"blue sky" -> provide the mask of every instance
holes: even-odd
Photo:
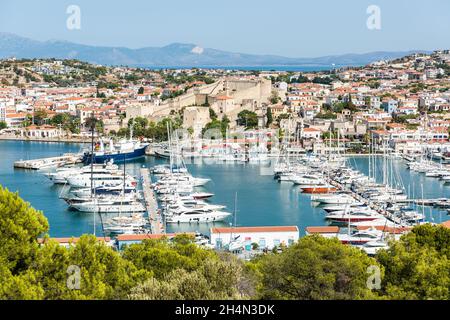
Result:
[[[450,48],[450,1],[446,0],[316,0],[312,1],[294,0],[157,0],[130,0],[124,1],[88,0],[0,0],[0,31],[9,32],[39,40],[57,39],[92,45],[119,46],[134,48],[149,46],[161,46],[175,42],[192,43],[205,47],[245,53],[274,54],[295,57],[309,57],[348,53],[360,53],[374,51],[394,51],[420,49],[429,50]],[[66,23],[68,16],[66,10],[69,5],[78,5],[81,10],[81,30],[67,30]],[[366,26],[368,15],[365,11],[369,5],[378,5],[381,10],[381,30],[369,30]]]

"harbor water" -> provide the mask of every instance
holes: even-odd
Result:
[[[303,236],[306,226],[316,226],[325,225],[324,211],[312,204],[308,195],[301,194],[298,188],[289,182],[279,183],[270,173],[268,165],[233,163],[207,163],[203,162],[196,164],[188,164],[188,170],[195,176],[212,179],[202,190],[214,193],[210,201],[215,204],[227,205],[225,211],[235,212],[235,195],[237,195],[236,217],[225,222],[213,224],[184,224],[167,226],[167,232],[197,231],[208,234],[212,226],[226,226],[235,221],[238,226],[297,225]],[[11,191],[16,192],[36,209],[43,211],[50,223],[50,236],[55,237],[64,237],[79,236],[86,233],[93,233],[95,224],[96,235],[102,235],[101,217],[69,210],[66,203],[60,197],[68,188],[55,185],[44,176],[45,171],[22,170],[13,168],[14,161],[56,156],[66,153],[78,153],[85,145],[78,144],[12,141],[0,141],[0,184]],[[450,186],[444,184],[436,178],[428,178],[421,174],[409,171],[403,160],[393,160],[390,167],[396,178],[395,183],[401,183],[411,198],[420,199],[423,194],[424,199],[450,197]],[[138,177],[140,168],[165,163],[166,160],[148,157],[126,164],[126,171]],[[439,211],[425,206],[424,210],[428,221],[439,223],[450,219],[446,211]],[[369,157],[353,157],[348,160],[350,165],[366,174],[369,174]],[[376,176],[379,180],[383,175],[376,171]],[[380,164],[376,167],[381,168],[381,159],[377,159]],[[423,210],[419,206],[418,211]]]

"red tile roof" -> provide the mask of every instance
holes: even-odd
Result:
[[[304,128],[303,131],[306,132],[320,132],[321,130],[314,128]]]
[[[216,96],[216,100],[227,100],[232,99],[231,97],[224,95],[220,95],[222,96]]]
[[[317,234],[322,233],[320,234],[329,233],[338,233],[340,229],[339,227],[335,226],[320,226],[318,227],[308,227],[306,228],[306,232],[310,234]]]
[[[448,221],[447,221],[441,224],[445,227],[448,228],[450,228],[450,220]]]

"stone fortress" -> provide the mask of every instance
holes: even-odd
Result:
[[[139,117],[145,117],[155,121],[159,120],[174,113],[179,113],[182,111],[184,128],[193,128],[195,137],[201,133],[201,129],[210,121],[209,108],[212,108],[220,120],[226,115],[230,120],[230,127],[235,128],[238,113],[244,110],[248,110],[256,112],[262,120],[265,116],[265,109],[272,92],[272,88],[271,81],[263,78],[247,79],[231,78],[225,78],[211,84],[189,89],[186,93],[178,97],[161,102],[155,101],[134,104],[127,107],[126,111],[127,119]]]

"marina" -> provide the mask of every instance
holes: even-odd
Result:
[[[97,1],[56,4],[50,1],[24,4],[6,0],[0,41],[0,298],[6,301],[110,301],[154,301],[141,306],[162,319],[249,315],[283,319],[300,310],[294,301],[429,301],[450,300],[450,52],[445,43],[449,3],[408,3],[408,8],[396,1],[352,4],[288,1],[257,4],[230,1],[208,5],[182,1],[150,3],[140,0],[106,6]],[[297,44],[288,31],[298,29],[299,21],[308,27]],[[266,22],[275,16],[275,7],[284,16],[279,27]],[[115,313],[114,303],[99,310]],[[336,314],[336,308],[323,310]]]
[[[51,236],[58,237],[78,236],[84,233],[92,233],[95,227],[96,234],[152,234],[191,232],[209,235],[212,228],[228,227],[235,217],[237,227],[296,225],[301,235],[307,234],[307,228],[341,224],[339,233],[348,235],[348,221],[354,229],[372,226],[381,227],[408,227],[405,223],[390,214],[387,209],[365,198],[361,192],[354,192],[345,187],[349,179],[367,181],[369,174],[383,180],[383,174],[373,173],[383,168],[383,156],[349,157],[343,162],[347,164],[339,175],[339,166],[327,171],[316,170],[327,161],[314,158],[299,158],[299,165],[290,157],[291,167],[296,167],[297,175],[279,174],[279,181],[273,179],[273,172],[280,160],[272,159],[272,163],[232,163],[219,161],[194,163],[179,166],[172,163],[172,174],[169,169],[172,161],[151,156],[131,162],[104,167],[96,164],[92,173],[94,178],[104,169],[111,170],[112,176],[117,175],[117,184],[109,186],[93,184],[99,200],[103,201],[108,209],[113,212],[111,198],[106,198],[105,193],[115,194],[121,202],[116,212],[98,213],[100,202],[95,203],[91,213],[75,211],[68,208],[61,196],[67,192],[68,186],[64,184],[54,184],[46,177],[53,173],[71,169],[45,168],[39,171],[24,171],[13,168],[14,156],[9,152],[11,159],[1,164],[1,177],[22,176],[24,184],[35,183],[42,185],[38,193],[36,189],[28,189],[22,185],[18,186],[20,179],[4,179],[6,187],[11,188],[8,182],[15,181],[17,191],[20,187],[22,196],[38,209],[43,210],[49,219]],[[415,211],[422,214],[423,221],[438,223],[448,220],[446,202],[450,189],[442,181],[408,169],[407,162],[402,159],[392,159],[390,165],[402,180],[405,197],[396,196],[396,202],[411,205]],[[0,143],[2,149],[21,153],[20,149],[27,147],[30,157],[45,158],[62,150],[67,153],[79,151],[79,146],[72,144],[21,142],[5,141]],[[209,217],[220,217],[219,221],[188,221],[182,224],[181,213],[191,213],[194,208],[201,217],[206,212],[210,212]],[[89,178],[73,192],[76,197],[90,197]],[[139,201],[145,209],[141,211],[137,205],[125,211],[125,201]],[[234,199],[236,191],[240,202],[239,209],[233,215]],[[87,166],[79,170],[89,177],[91,169]],[[349,176],[350,170],[359,170],[362,176]],[[211,212],[223,212],[224,216],[215,215]],[[352,241],[342,236],[343,243]],[[370,203],[371,210],[362,209]],[[350,198],[344,192],[352,192]],[[429,185],[424,188],[422,197],[422,185]],[[87,210],[91,207],[80,205]],[[76,180],[72,174],[70,181]],[[79,209],[80,204],[72,204]],[[386,218],[394,219],[387,223]],[[174,189],[179,196],[174,196]],[[324,195],[324,187],[328,193]]]

